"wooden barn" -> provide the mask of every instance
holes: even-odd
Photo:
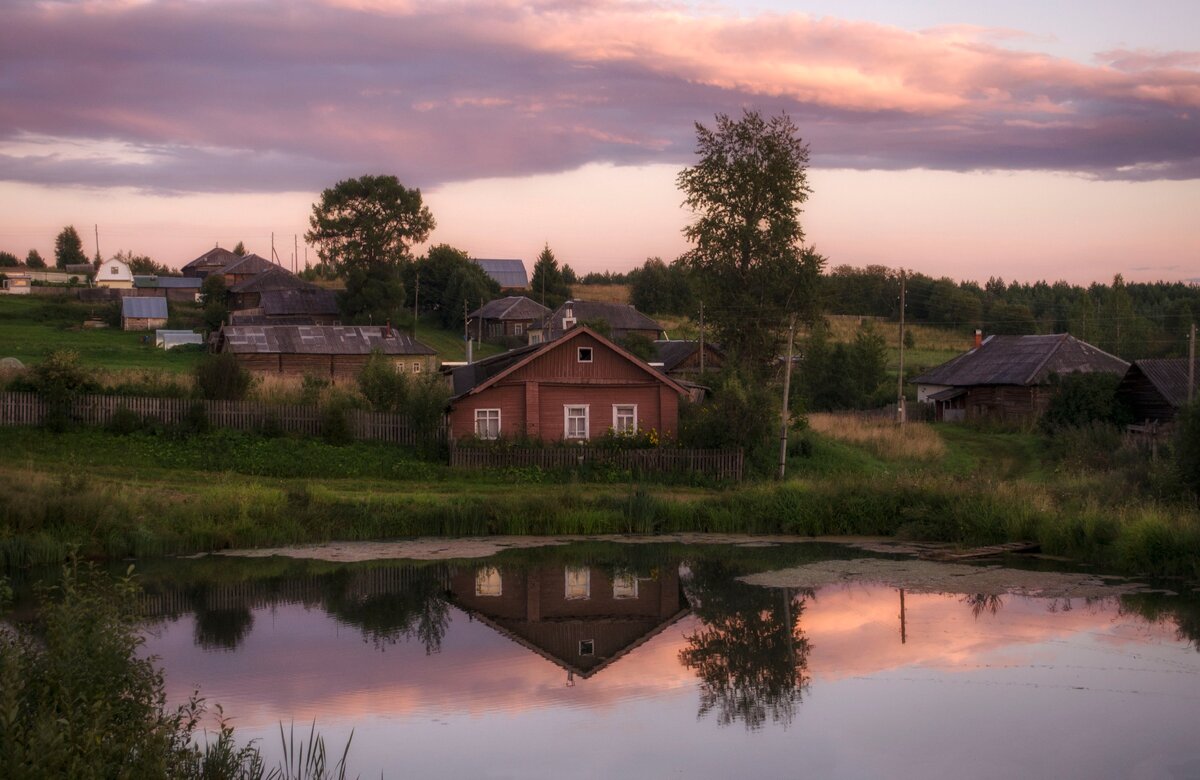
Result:
[[[509,296],[491,301],[468,315],[468,326],[472,334],[481,334],[483,341],[498,342],[510,338],[519,338],[524,340],[526,332],[532,327],[541,323],[550,312],[547,308],[524,296]]]
[[[165,327],[168,319],[168,305],[165,297],[150,297],[126,296],[121,298],[121,315],[122,329],[128,331],[143,331],[160,329]]]
[[[233,276],[225,276],[232,309],[238,310],[258,308],[263,293],[297,290],[310,291],[325,291],[321,287],[298,277],[275,265],[260,273],[245,277],[235,283],[230,281]]]
[[[1041,416],[1054,394],[1053,376],[1085,372],[1097,372],[1124,375],[1130,364],[1068,334],[1055,335],[993,336],[980,340],[975,348],[913,379],[917,386],[918,402],[935,404],[935,419],[942,421],[985,419],[1008,421],[1022,421]]]
[[[217,246],[184,265],[181,270],[183,276],[203,279],[209,275],[222,273],[225,267],[230,264],[239,261],[242,257],[230,251]]]
[[[528,329],[530,345],[556,340],[578,325],[603,323],[609,330],[608,336],[618,342],[634,333],[652,341],[663,339],[666,334],[660,324],[628,304],[592,301],[572,300],[564,303],[537,326]]]
[[[502,292],[514,292],[519,293],[529,290],[529,281],[526,269],[522,260],[518,259],[474,259],[473,261],[483,269],[500,287]]]
[[[651,365],[657,368],[667,375],[677,379],[697,378],[701,372],[701,359],[700,342],[692,340],[655,340],[654,345],[654,354],[651,360]],[[718,372],[723,366],[724,356],[720,349],[706,342],[704,346],[704,372]]]
[[[297,289],[266,291],[260,294],[257,307],[237,310],[230,313],[230,325],[264,325],[277,324],[300,325],[339,325],[341,315],[335,294],[331,291],[317,288],[313,290]]]
[[[653,428],[665,437],[672,437],[677,429],[679,401],[687,389],[588,327],[577,327],[560,339],[545,344],[526,346],[451,371],[453,394],[450,412],[450,432],[454,438],[478,437],[484,439],[525,437],[584,442],[604,435],[610,428],[624,433]]]
[[[245,281],[264,273],[275,272],[291,275],[288,271],[266,259],[251,253],[225,265],[219,273],[224,277],[227,288],[232,288]]]
[[[386,326],[226,325],[218,333],[215,340],[215,351],[233,353],[242,366],[254,372],[318,376],[336,378],[353,378],[360,372],[374,350],[388,357],[399,372],[419,374],[436,371],[438,367],[437,352],[411,336]]]
[[[1135,422],[1141,424],[1150,423],[1167,424],[1172,423],[1179,410],[1188,403],[1189,381],[1188,361],[1184,358],[1169,359],[1148,359],[1135,361],[1125,374],[1117,390],[1118,400],[1130,411]],[[1200,382],[1200,365],[1193,372],[1194,381]]]
[[[593,677],[687,615],[690,609],[681,589],[677,567],[667,565],[652,575],[648,572],[615,573],[606,567],[578,565],[509,569],[486,565],[474,568],[462,567],[451,577],[450,592],[454,604],[493,630],[565,670],[568,680]]]
[[[148,275],[135,275],[132,294],[144,297],[166,297],[169,301],[184,302],[199,302],[201,297],[201,290],[202,280],[195,277],[161,276]]]

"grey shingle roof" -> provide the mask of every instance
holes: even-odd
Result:
[[[225,266],[242,258],[228,250],[219,247],[215,247],[193,260],[183,266],[184,270],[198,267],[213,266]]]
[[[259,274],[273,270],[283,270],[281,267],[255,254],[248,254],[236,260],[226,263],[221,270],[222,274]]]
[[[261,292],[259,307],[265,316],[308,315],[334,316],[338,314],[339,310],[335,294],[331,291],[320,289],[280,289]]]
[[[163,297],[143,297],[127,296],[122,298],[122,318],[168,318],[167,300]]]
[[[569,310],[578,324],[588,322],[605,321],[613,332],[637,330],[663,331],[660,324],[639,311],[631,305],[605,302],[574,300],[564,303],[549,316],[550,339],[555,339],[564,334],[563,320]]]
[[[468,315],[470,319],[478,318],[496,320],[539,320],[550,313],[549,309],[523,296],[509,296],[491,301]]]
[[[652,362],[663,364],[663,370],[669,372],[699,350],[699,341],[693,340],[657,340],[653,343],[655,354]],[[706,355],[710,349],[717,349],[714,345],[706,342]]]
[[[241,354],[370,354],[374,349],[389,355],[433,355],[437,352],[408,334],[382,326],[340,326],[250,325],[244,326],[226,326],[220,331],[218,342],[223,350]]]
[[[526,270],[522,260],[518,259],[475,259],[474,261],[494,280],[503,288],[528,288],[529,282]]]
[[[321,289],[316,285],[304,280],[277,266],[270,266],[269,268],[237,283],[230,288],[230,292],[237,294],[242,293],[262,292],[270,290],[303,289]],[[246,273],[247,271],[232,271],[230,267],[225,272],[240,273]]]
[[[1182,357],[1172,359],[1147,359],[1135,361],[1133,366],[1141,372],[1172,407],[1180,408],[1187,404],[1188,372],[1188,361]],[[1200,371],[1197,371],[1196,378],[1200,383]]]
[[[955,358],[913,379],[913,383],[951,386],[1010,385],[1025,386],[1045,384],[1052,374],[1087,372],[1122,374],[1128,369],[1128,363],[1068,334],[1022,336],[991,336],[981,346]]]

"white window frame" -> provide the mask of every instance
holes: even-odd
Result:
[[[564,599],[569,600],[590,600],[590,567],[577,567],[567,566],[564,570]]]
[[[422,367],[421,362],[415,360],[412,364],[412,373],[415,374],[421,373]]]
[[[476,570],[475,587],[475,596],[480,597],[501,597],[503,593],[503,583],[502,576],[496,567],[482,567]]]
[[[501,410],[498,408],[477,408],[474,413],[475,431],[475,437],[486,440],[494,440],[499,438],[501,427]],[[494,435],[487,435],[492,432],[486,424],[492,421],[492,413],[494,413]],[[485,423],[485,430],[481,434],[480,427],[481,422]]]
[[[620,600],[631,599],[635,600],[639,598],[639,582],[636,574],[627,572],[615,574],[612,581],[613,591],[613,598]]]
[[[577,348],[577,362],[582,363],[592,363],[594,360],[594,348],[589,346]],[[585,350],[587,355],[586,360],[584,356]]]
[[[524,323],[518,322],[514,324],[513,335],[518,336],[523,335],[525,331],[525,327]]]
[[[581,440],[585,441],[590,439],[590,406],[585,404],[568,404],[564,406],[564,429],[563,438],[571,440]],[[571,411],[583,409],[583,436],[571,435],[571,428],[570,424],[572,419]]]
[[[612,413],[613,419],[612,426],[615,433],[620,434],[636,434],[638,430],[638,406],[635,404],[614,404],[612,407]],[[621,415],[618,411],[622,409],[631,410],[632,420],[632,426],[627,430],[622,430],[619,424],[620,417],[629,415]]]
[[[405,362],[401,360],[396,362],[395,365],[398,373],[404,374],[406,367]]]

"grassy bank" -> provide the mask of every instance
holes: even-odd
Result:
[[[1024,477],[998,473],[978,439],[992,434],[958,432],[943,438],[944,453],[933,456],[927,438],[910,452],[898,444],[856,443],[810,432],[804,454],[790,460],[788,482],[753,484],[726,490],[625,483],[548,482],[534,474],[461,472],[419,460],[397,448],[364,444],[338,448],[310,441],[216,434],[184,440],[113,436],[92,430],[52,435],[35,430],[0,429],[0,564],[9,566],[60,561],[73,545],[87,555],[111,558],[156,556],[229,548],[429,535],[657,533],[681,531],[893,536],[974,545],[1021,539],[1039,540],[1047,553],[1063,555],[1121,572],[1200,578],[1200,514],[1191,506],[1129,498],[1128,490],[1105,474],[1048,474],[1039,467]],[[996,448],[1001,462],[1029,442]]]

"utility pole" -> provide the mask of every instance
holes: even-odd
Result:
[[[703,377],[705,370],[705,345],[704,322],[704,308],[703,301],[700,301],[699,320],[699,368],[701,377]]]
[[[483,303],[480,299],[480,315],[477,321],[477,343],[482,344],[483,328],[483,318],[482,313]]]
[[[467,318],[467,302],[465,297],[463,301],[464,323],[464,346],[468,364],[472,363],[472,353],[469,329]]]
[[[901,425],[906,424],[906,404],[904,394],[904,346],[905,324],[905,298],[906,286],[905,271],[900,269],[900,306],[899,329],[899,356],[897,400],[897,422]]]
[[[281,265],[278,255],[275,248],[275,235],[272,230],[271,237],[271,260],[277,265]]]
[[[1193,400],[1195,388],[1195,364],[1196,358],[1195,354],[1196,332],[1196,326],[1194,322],[1190,327],[1189,344],[1188,373],[1188,392],[1187,396],[1189,404]]]
[[[100,253],[98,243],[98,224],[94,224],[95,245],[95,249],[96,257],[100,259]]]
[[[778,478],[781,482],[785,476],[785,472],[787,452],[787,440],[789,416],[789,399],[790,381],[792,369],[795,328],[795,315],[793,314],[790,319],[787,360],[786,360],[781,411],[780,446],[778,473]]]
[[[298,270],[298,258],[299,254],[298,249],[298,234],[294,234],[294,250],[292,266],[292,271],[294,275]]]
[[[414,309],[413,332],[414,337],[416,336],[417,328],[417,324],[419,316],[419,266],[416,270],[414,297]]]

